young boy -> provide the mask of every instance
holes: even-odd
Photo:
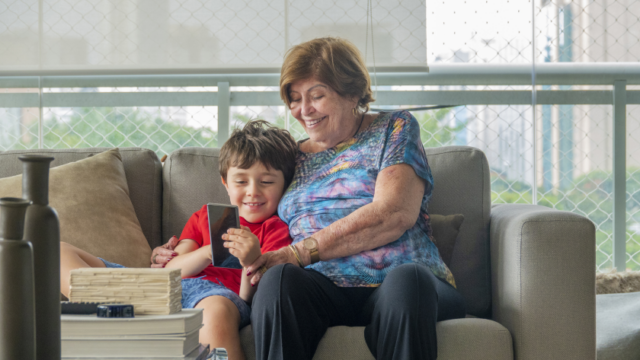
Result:
[[[231,204],[238,206],[242,229],[232,229],[222,237],[231,253],[238,258],[243,268],[251,264],[264,252],[276,250],[291,243],[288,227],[276,214],[278,204],[283,193],[293,178],[297,145],[295,141],[287,131],[273,127],[265,121],[259,120],[250,122],[241,130],[235,130],[220,151],[219,168],[222,182],[228,193]],[[256,290],[242,269],[217,268],[212,265],[207,208],[205,204],[201,209],[194,213],[185,226],[174,252],[178,254],[166,264],[166,268],[180,268],[182,276],[182,308],[204,308],[203,327],[200,331],[199,337],[202,344],[209,344],[211,348],[226,347],[230,359],[244,359],[239,337],[239,329],[250,323],[250,302]],[[123,267],[61,242],[61,293],[69,296],[70,270],[85,267]]]

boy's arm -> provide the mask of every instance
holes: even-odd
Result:
[[[241,242],[251,245],[254,255],[258,255],[261,249],[262,253],[279,249],[290,244],[293,241],[289,235],[289,228],[282,220],[278,219],[275,221],[269,221],[265,230],[266,235],[261,248],[258,240],[253,234],[254,240],[248,242],[249,234],[245,233],[244,236],[233,236],[241,233],[237,228],[227,234],[223,235],[223,240],[239,240],[243,237],[245,238]],[[244,301],[249,302],[251,301],[257,289],[258,283],[251,285],[252,276],[246,276],[246,267],[244,267],[242,273],[241,279],[240,296]],[[246,254],[248,251],[238,251],[237,256]],[[243,227],[243,230],[250,232],[249,228]],[[249,260],[254,257],[250,255],[249,259],[244,260]]]
[[[255,293],[257,289],[257,283],[256,286],[251,285],[251,277],[246,276],[246,268],[242,268],[241,283],[239,295],[244,301],[250,304]]]
[[[165,268],[180,268],[182,278],[197,275],[206,267],[211,263],[211,250],[210,245],[199,247],[195,241],[190,239],[183,239],[174,250],[179,255],[172,259],[166,264]]]
[[[245,266],[252,263],[261,254],[260,249],[260,242],[256,235],[251,232],[249,228],[243,226],[242,229],[229,229],[227,234],[222,235],[222,239],[225,240],[224,246],[230,249],[230,253],[238,258],[243,268],[241,276],[241,283],[239,295],[245,302],[250,303],[257,289],[257,287],[251,284],[251,278],[246,275],[246,270]]]

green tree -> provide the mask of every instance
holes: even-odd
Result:
[[[491,191],[492,203],[532,203],[531,186],[525,182],[512,180],[508,179],[498,172],[491,169],[490,173]]]
[[[138,146],[153,150],[160,156],[170,153],[178,148],[191,146],[212,147],[217,147],[217,133],[206,127],[197,128],[166,120],[158,116],[133,108],[77,108],[68,119],[61,119],[54,115],[45,121],[44,148],[51,148],[116,147],[125,147]]]
[[[447,124],[448,120],[447,116],[452,110],[452,108],[445,108],[441,109],[425,111],[418,111],[412,112],[420,125],[421,138],[425,147],[435,147],[451,145],[457,134],[467,126],[468,122],[466,121],[459,123],[454,126]]]

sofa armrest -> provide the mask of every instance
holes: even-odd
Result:
[[[515,359],[596,359],[595,326],[595,228],[592,222],[583,216],[534,205],[509,205],[498,205],[492,209],[490,231],[492,287],[492,317],[511,331],[514,341]]]

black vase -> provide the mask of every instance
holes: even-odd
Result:
[[[61,356],[60,299],[60,230],[58,217],[56,211],[49,206],[49,168],[53,157],[34,155],[25,155],[18,157],[23,163],[23,197],[32,202],[26,211],[24,234],[33,246],[33,253],[35,268],[35,281],[36,359],[43,360],[59,360]]]
[[[34,291],[34,263],[32,246],[29,242],[23,240],[25,213],[30,202],[24,199],[12,198],[0,198],[0,325],[1,329],[0,338],[0,360],[20,359],[29,360],[35,359],[35,314]]]

